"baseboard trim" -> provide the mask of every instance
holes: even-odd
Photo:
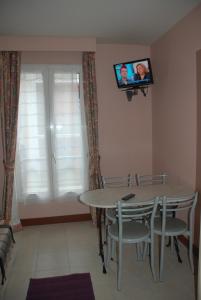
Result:
[[[58,216],[39,218],[21,219],[21,222],[22,226],[26,226],[41,225],[54,224],[61,223],[74,222],[87,221],[92,219],[90,214],[78,214],[76,215],[72,215]]]
[[[180,236],[178,237],[180,242],[185,246],[188,248],[188,239],[184,236]],[[193,249],[194,257],[195,255],[198,259],[199,254],[199,250],[197,246],[193,245]]]

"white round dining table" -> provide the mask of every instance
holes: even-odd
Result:
[[[152,201],[156,197],[160,197],[165,196],[170,197],[187,195],[194,192],[193,188],[184,185],[170,184],[158,184],[156,185],[149,185],[141,187],[137,186],[131,187],[115,188],[95,189],[97,190],[87,191],[80,195],[80,201],[86,205],[97,208],[112,208],[116,207],[118,200],[122,199],[122,197],[130,193],[135,194],[135,197],[127,201],[131,203],[133,202],[141,204],[143,202]]]
[[[104,210],[108,208],[116,208],[118,200],[125,196],[129,194],[133,194],[136,195],[126,202],[129,203],[136,203],[142,205],[143,202],[152,202],[157,197],[163,198],[163,196],[172,197],[178,197],[191,194],[194,192],[193,188],[185,185],[171,184],[155,184],[138,187],[140,186],[117,188],[112,188],[98,189],[82,193],[79,198],[82,203],[90,207],[96,208],[97,216],[97,224],[99,235],[99,254],[101,258],[102,262],[103,269],[103,273],[106,273],[102,233],[102,215]]]

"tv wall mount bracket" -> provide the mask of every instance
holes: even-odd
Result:
[[[138,86],[140,87],[135,87],[124,90],[126,92],[127,100],[130,102],[131,101],[133,96],[138,95],[138,91],[140,90],[142,94],[146,97],[146,96],[148,92],[148,86]]]

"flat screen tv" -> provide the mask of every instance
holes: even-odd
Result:
[[[150,59],[147,58],[143,59],[121,63],[119,63],[114,65],[114,70],[118,87],[118,88],[127,89],[131,89],[136,87],[140,87],[147,86],[151,84],[153,84],[153,78]]]

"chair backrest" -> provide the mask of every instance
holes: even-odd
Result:
[[[137,174],[133,175],[131,175],[130,178],[130,187],[134,187],[138,186],[137,181]]]
[[[127,221],[137,220],[141,220],[143,219],[147,221],[149,221],[148,222],[152,232],[153,230],[154,222],[154,218],[156,213],[157,207],[159,200],[158,196],[151,201],[142,203],[143,204],[131,203],[125,203],[124,201],[120,200],[118,202],[116,210],[117,212],[117,217],[119,225],[119,238],[123,237],[122,236],[123,224]]]
[[[168,197],[164,196],[162,201],[162,205],[160,205],[160,210],[162,214],[162,230],[165,229],[166,222],[166,218],[171,216],[175,217],[177,212],[182,211],[186,211],[188,214],[188,229],[193,229],[194,220],[194,216],[196,204],[197,202],[198,194],[197,192],[192,194],[179,197]]]
[[[167,181],[167,174],[151,175],[142,175],[136,174],[136,181],[138,186],[142,186],[158,184],[165,184]]]
[[[131,177],[129,173],[128,176],[111,177],[106,177],[102,176],[103,188],[107,188],[124,187],[129,187],[130,185],[130,179]]]

